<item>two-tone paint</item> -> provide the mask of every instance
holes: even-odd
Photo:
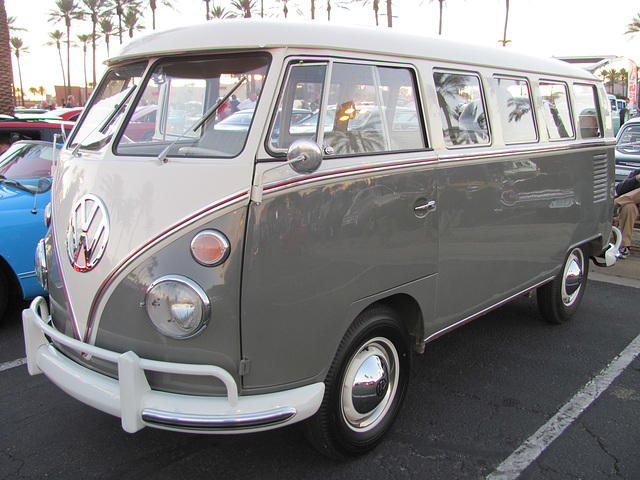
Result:
[[[123,426],[130,433],[147,425],[181,431],[228,432],[263,430],[325,414],[336,401],[343,408],[340,432],[318,434],[319,424],[311,427],[311,436],[334,435],[345,440],[326,454],[356,454],[374,446],[391,424],[406,388],[408,362],[403,340],[420,353],[427,342],[509,300],[560,278],[562,290],[584,289],[587,256],[599,256],[608,248],[611,229],[614,142],[608,100],[600,83],[589,74],[566,64],[377,30],[342,29],[324,25],[253,22],[225,22],[158,33],[132,43],[108,63],[111,67],[195,55],[204,57],[232,53],[268,53],[269,66],[242,152],[230,158],[136,157],[117,152],[115,145],[95,151],[69,145],[62,153],[55,173],[51,229],[45,244],[50,303],[38,300],[23,315],[30,373],[44,373],[75,398],[122,418]],[[299,174],[269,145],[280,94],[291,64],[317,61],[366,63],[407,69],[415,78],[424,148],[355,155],[333,155],[326,148],[319,169]],[[433,71],[471,71],[482,79],[491,135],[490,143],[469,148],[448,148],[444,140]],[[145,295],[156,280],[175,275],[200,285],[210,302],[207,327],[187,340],[165,337],[152,326],[145,312]],[[597,86],[601,132],[598,138],[581,138],[580,133],[552,143],[545,130],[538,82],[551,80]],[[508,146],[503,139],[493,75],[522,76],[533,84],[533,101],[539,123],[536,142]],[[108,216],[109,238],[95,267],[81,272],[69,257],[70,220],[87,195],[100,199]],[[229,254],[223,264],[211,268],[195,260],[189,246],[200,231],[222,231],[229,242]],[[335,377],[345,373],[346,398],[335,398]],[[364,421],[358,413],[372,402],[373,406]],[[364,337],[361,352],[350,353]]]

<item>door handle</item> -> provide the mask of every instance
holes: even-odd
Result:
[[[418,199],[414,205],[414,212],[418,218],[423,218],[427,216],[431,212],[436,211],[436,201],[434,200],[427,201],[424,199]]]

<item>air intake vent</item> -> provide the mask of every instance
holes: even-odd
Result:
[[[600,154],[594,156],[593,166],[594,170],[594,203],[598,203],[603,202],[607,199],[607,195],[609,184],[607,160],[608,156],[607,154]]]

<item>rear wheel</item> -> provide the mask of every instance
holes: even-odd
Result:
[[[318,413],[304,423],[305,433],[310,442],[324,454],[334,458],[346,458],[367,452],[380,443],[396,417],[403,401],[408,385],[411,362],[410,344],[404,326],[396,319],[393,311],[383,307],[366,310],[357,318],[344,336],[325,381],[326,386],[324,399]]]
[[[588,260],[583,247],[576,247],[569,252],[561,270],[554,280],[537,289],[537,301],[539,310],[544,319],[552,323],[562,323],[568,320],[577,310],[582,299],[586,285],[589,267]]]

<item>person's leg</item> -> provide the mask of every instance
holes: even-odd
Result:
[[[620,207],[618,216],[620,229],[623,235],[622,242],[622,246],[627,247],[631,245],[634,225],[640,213],[636,205],[640,202],[640,188],[620,196],[615,199],[615,203]]]

